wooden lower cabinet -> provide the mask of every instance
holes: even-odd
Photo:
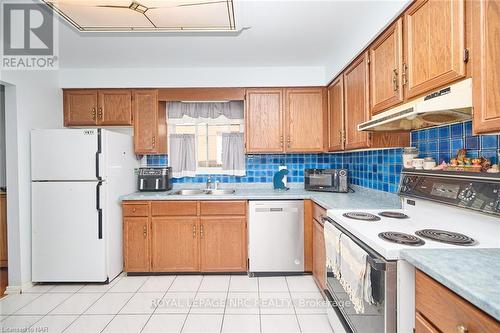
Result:
[[[152,271],[157,272],[194,272],[199,271],[199,239],[198,233],[200,229],[199,217],[153,217],[151,222],[152,226],[151,238],[152,246]]]
[[[150,271],[150,232],[149,217],[124,217],[123,243],[124,269],[127,272],[146,272]]]
[[[6,193],[0,193],[0,268],[6,267],[8,266],[7,233],[7,210]]]
[[[219,272],[217,271],[227,272],[238,271],[236,272],[246,271],[247,258],[246,225],[246,220],[245,216],[239,217],[217,216],[219,217],[202,217],[201,222],[200,237],[201,271],[206,272]]]
[[[147,202],[129,201],[123,203],[124,225],[124,271],[129,272],[245,272],[247,268],[247,234],[246,201],[155,201]]]
[[[439,331],[421,315],[418,313],[416,313],[415,320],[415,332],[422,333],[439,333]]]
[[[487,333],[500,332],[500,323],[490,316],[421,271],[417,270],[415,277],[415,333],[459,332],[478,333]]]
[[[313,276],[319,286],[322,290],[326,290],[326,260],[325,245],[323,231],[323,225],[315,219],[313,221]]]

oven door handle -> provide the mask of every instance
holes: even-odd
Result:
[[[364,250],[367,254],[367,260],[370,266],[375,270],[380,271],[386,271],[387,262],[382,256],[366,245],[361,241],[340,225],[329,217],[327,216],[322,216],[322,223],[330,223],[344,234],[350,238],[353,242]]]

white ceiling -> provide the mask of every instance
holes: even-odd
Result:
[[[271,1],[235,0],[236,18],[236,26],[249,26],[250,28],[239,33],[210,33],[206,34],[178,33],[82,33],[65,23],[60,25],[59,35],[60,68],[152,68],[243,67],[281,66],[302,67],[323,66],[327,75],[336,73],[404,7],[409,0],[370,0],[361,1],[351,0],[297,1],[293,0]]]

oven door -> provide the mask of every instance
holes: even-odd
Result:
[[[386,260],[328,217],[325,217],[323,222],[332,224],[341,231],[343,235],[348,237],[367,252],[371,271],[372,294],[375,304],[364,302],[364,313],[356,313],[348,295],[343,288],[337,276],[327,266],[327,287],[332,299],[331,303],[335,311],[340,318],[348,332],[365,333],[395,333],[397,324],[396,309],[396,261],[386,261]]]

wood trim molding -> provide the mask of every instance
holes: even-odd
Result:
[[[239,100],[243,101],[245,98],[245,88],[160,88],[158,91],[158,100],[161,101],[218,101]]]

